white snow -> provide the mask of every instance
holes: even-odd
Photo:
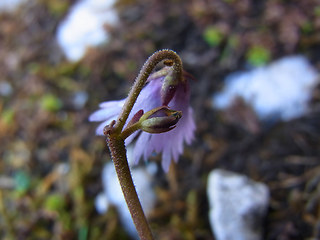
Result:
[[[213,97],[213,105],[219,109],[223,109],[228,108],[236,97],[242,97],[246,103],[250,104],[261,119],[267,119],[270,117],[276,117],[286,121],[304,115],[308,110],[308,102],[311,97],[312,90],[318,82],[318,74],[305,57],[301,56],[290,56],[276,61],[268,66],[258,68],[247,72],[235,73],[227,77],[224,90]]]
[[[96,209],[99,214],[104,214],[108,209],[110,205],[109,201],[105,193],[103,192],[102,192],[98,194],[95,199],[95,205]]]
[[[131,237],[135,239],[139,239],[132,219],[126,203],[112,162],[106,164],[103,170],[102,175],[102,180],[104,191],[96,197],[95,204],[97,211],[101,214],[105,213],[108,209],[110,205],[115,206],[119,214],[120,219],[122,224]],[[146,216],[150,213],[154,206],[155,205],[156,197],[155,193],[152,187],[152,180],[155,173],[156,164],[150,163],[147,168],[141,167],[132,168],[131,171],[135,186],[142,206]]]
[[[0,81],[0,96],[9,96],[11,95],[13,91],[13,87],[12,86],[9,82],[5,81]]]
[[[118,19],[117,15],[113,7],[115,0],[81,0],[73,6],[70,12],[58,27],[56,38],[59,44],[65,53],[66,57],[71,61],[78,61],[83,57],[88,47],[98,46],[98,45],[102,44],[108,40],[108,35],[106,31],[103,27],[106,24],[114,25]]]
[[[8,12],[13,11],[17,8],[23,3],[27,1],[28,0],[0,0],[0,12]]]
[[[269,202],[269,189],[264,183],[256,182],[243,175],[220,169],[216,169],[211,171],[208,177],[207,193],[210,207],[209,214],[209,219],[212,230],[217,240],[259,240],[262,238],[263,226],[263,220],[265,216]]]

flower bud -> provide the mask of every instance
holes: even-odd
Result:
[[[140,125],[140,129],[146,132],[151,133],[161,133],[169,131],[176,127],[175,126],[175,125],[179,120],[182,116],[182,112],[181,111],[177,111],[171,110],[166,106],[163,106],[156,108],[149,111],[142,116],[139,121]]]
[[[162,104],[166,106],[167,106],[173,97],[176,91],[177,87],[179,83],[179,80],[172,67],[163,80],[161,91],[161,96]]]
[[[126,127],[127,128],[131,127],[132,126],[138,122],[143,115],[144,111],[142,109],[140,110],[136,113],[134,115],[130,121],[128,123]]]
[[[150,75],[147,81],[149,82],[154,80],[164,78],[171,70],[171,68],[167,66],[166,66],[161,69],[155,72]]]

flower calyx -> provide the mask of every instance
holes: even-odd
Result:
[[[111,135],[112,133],[113,135],[114,127],[114,126],[116,122],[114,119],[110,124],[105,126],[103,130],[104,135],[107,137]]]
[[[162,106],[151,110],[147,112],[141,117],[139,121],[140,123],[140,129],[146,132],[151,133],[161,133],[169,131],[173,129],[178,122],[179,120],[182,116],[182,112],[169,109],[167,106]]]
[[[183,77],[175,71],[175,68],[171,65],[174,64],[170,61],[165,61],[165,63],[164,63],[166,66],[154,73],[149,77],[148,81],[156,80],[157,79],[162,78],[161,97],[162,105],[167,106],[171,100],[174,96],[177,88],[180,83],[183,82]]]
[[[141,130],[150,133],[162,133],[167,132],[173,129],[179,120],[182,116],[182,112],[169,109],[169,107],[165,106],[160,106],[162,107],[155,108],[143,114],[143,110],[138,111],[131,120],[121,134],[121,137],[124,139],[131,135],[131,134],[137,130]]]
[[[182,81],[181,76],[177,75],[177,74],[174,70],[174,68],[170,67],[168,70],[166,75],[163,80],[162,85],[161,92],[161,96],[162,104],[166,106],[168,105],[171,100],[174,96],[177,88],[180,82]]]

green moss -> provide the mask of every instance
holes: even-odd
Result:
[[[239,43],[239,37],[235,35],[234,36],[230,36],[228,40],[228,46],[232,47],[230,48],[234,48],[238,47]]]
[[[68,1],[62,0],[42,0],[42,1],[46,6],[51,14],[56,17],[60,17],[64,15],[67,11],[69,7],[70,3]]]
[[[251,65],[255,66],[259,66],[264,65],[269,61],[270,61],[271,55],[270,51],[267,49],[261,46],[252,46],[248,51],[246,56],[247,60]]]
[[[320,6],[318,6],[314,8],[314,14],[318,17],[320,17]]]
[[[8,109],[4,110],[1,114],[1,121],[7,125],[10,125],[13,121],[14,117],[14,113],[15,114],[13,109]]]
[[[17,171],[14,175],[15,190],[19,193],[25,193],[30,187],[31,183],[31,179],[29,175],[24,171]]]
[[[62,101],[59,98],[52,94],[47,94],[43,96],[40,102],[42,109],[43,109],[50,112],[55,112],[61,109],[63,104],[62,105]]]
[[[307,21],[303,23],[301,27],[301,31],[306,34],[311,33],[313,30],[313,26],[311,22],[309,21]]]
[[[51,211],[58,212],[62,211],[65,206],[65,202],[64,197],[58,194],[50,194],[46,199],[44,203],[44,208],[47,210]]]
[[[78,239],[80,240],[84,240],[88,239],[88,227],[86,226],[82,226],[79,230],[78,235]]]
[[[210,26],[206,28],[203,34],[203,37],[205,41],[206,41],[209,46],[214,47],[219,45],[223,39],[224,38],[223,34],[220,29],[219,29],[214,26]]]

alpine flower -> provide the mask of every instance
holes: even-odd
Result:
[[[187,73],[183,73],[183,78],[180,82],[175,82],[174,86],[169,86],[166,91],[166,79],[170,78],[170,73],[168,66],[150,75],[146,84],[140,93],[127,120],[125,128],[129,122],[137,116],[143,113],[150,115],[142,124],[141,130],[136,131],[124,140],[126,145],[133,144],[133,160],[136,165],[142,157],[145,161],[154,153],[162,153],[162,166],[166,173],[169,169],[172,158],[176,163],[183,151],[184,143],[190,144],[194,137],[195,128],[195,124],[193,116],[193,111],[189,104],[190,92],[188,80],[189,76]],[[102,121],[96,130],[96,135],[104,135],[103,132],[104,127],[109,124],[118,117],[126,99],[116,101],[108,101],[100,104],[100,109],[90,115],[89,121],[98,122]],[[150,118],[156,114],[160,115],[153,118]],[[167,128],[167,131],[163,130],[162,127]],[[161,133],[157,133],[159,128]],[[146,117],[142,115],[141,119]],[[154,121],[156,124],[152,125]]]

